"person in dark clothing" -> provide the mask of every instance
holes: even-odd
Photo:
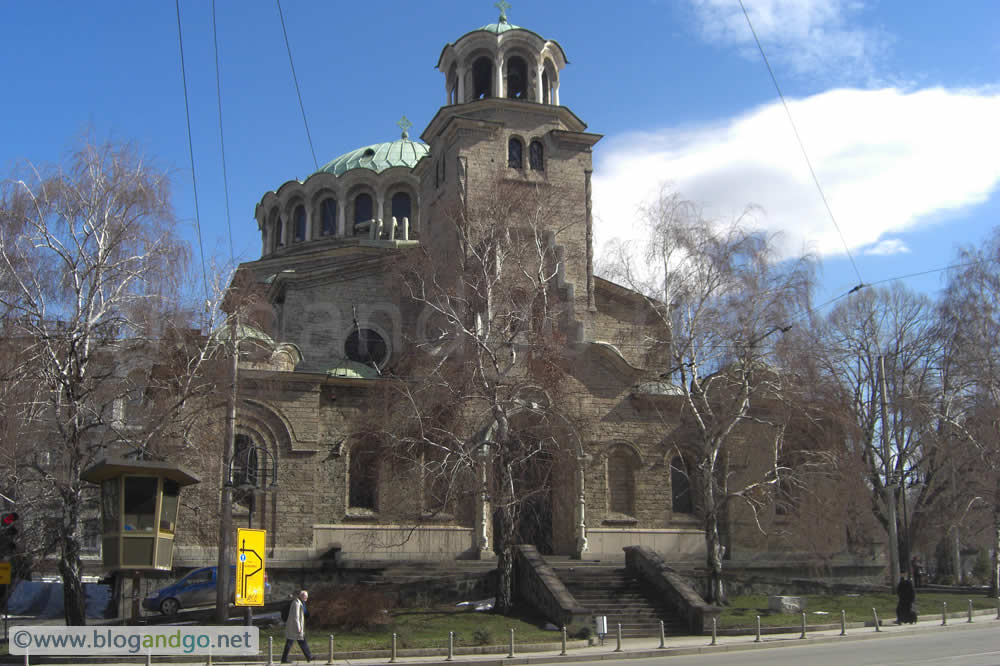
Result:
[[[923,583],[923,576],[924,572],[923,567],[918,556],[914,555],[911,561],[911,566],[913,578],[913,584],[915,588],[921,587]]]
[[[908,623],[915,623],[917,620],[917,615],[914,604],[916,595],[913,583],[905,576],[900,578],[897,588],[898,601],[896,610],[897,616],[897,624]]]

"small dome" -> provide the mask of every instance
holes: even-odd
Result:
[[[333,174],[339,176],[353,169],[368,169],[377,173],[396,167],[413,168],[425,156],[429,153],[430,148],[427,144],[409,139],[405,137],[398,140],[365,146],[344,154],[324,165],[319,171]]]
[[[490,23],[477,29],[480,31],[484,31],[496,34],[501,34],[510,30],[522,29],[521,27],[508,22],[505,17],[502,17],[500,21],[496,23]]]

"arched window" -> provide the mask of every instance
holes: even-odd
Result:
[[[349,334],[345,344],[344,354],[349,360],[379,368],[388,356],[388,348],[385,341],[379,333],[371,329],[365,328],[357,328]]]
[[[534,140],[530,143],[529,150],[529,162],[531,170],[544,171],[544,149],[542,144],[539,140]]]
[[[374,447],[359,444],[351,449],[349,453],[349,507],[373,510],[377,510],[377,497],[379,458],[377,451]]]
[[[284,246],[284,233],[283,222],[279,214],[276,214],[273,222],[274,234],[274,245],[276,249]]]
[[[519,139],[515,137],[511,137],[508,144],[508,164],[509,168],[520,169],[523,167],[523,145]]]
[[[355,225],[372,220],[374,216],[373,213],[373,201],[371,196],[365,192],[357,196],[354,201],[354,223]]]
[[[326,198],[321,203],[321,235],[332,235],[336,233],[337,221],[337,203],[336,199],[330,198]]]
[[[610,453],[608,460],[608,474],[609,508],[611,512],[631,516],[635,515],[635,472],[638,465],[635,454],[626,447],[620,446]]]
[[[686,465],[681,457],[677,456],[672,459],[670,465],[672,497],[672,511],[676,513],[689,514],[693,513],[693,502],[690,479]]]
[[[523,58],[516,56],[508,60],[507,85],[507,97],[513,99],[527,99],[528,85],[528,75],[527,65]]]
[[[294,209],[293,216],[293,236],[294,242],[300,242],[304,240],[306,235],[306,211],[304,205],[299,205]]]
[[[409,194],[404,192],[398,192],[392,196],[391,203],[391,215],[396,218],[397,222],[402,226],[403,218],[411,218],[411,198]]]
[[[549,104],[550,102],[550,87],[548,73],[543,71],[542,78],[542,94],[543,96],[542,103]]]
[[[473,74],[473,99],[475,100],[487,98],[493,96],[492,90],[493,80],[493,63],[488,57],[481,57],[474,62],[472,70]]]

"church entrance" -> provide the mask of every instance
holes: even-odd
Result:
[[[510,501],[504,506],[503,493],[494,497],[500,500],[499,505],[494,506],[493,518],[494,552],[502,552],[509,534],[513,545],[524,544],[534,545],[541,554],[553,554],[552,456],[544,451],[533,456],[523,464],[513,483],[514,491]],[[508,519],[512,521],[513,525],[506,524]]]

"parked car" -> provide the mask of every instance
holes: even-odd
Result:
[[[158,611],[165,615],[174,615],[182,608],[186,609],[201,606],[214,605],[216,601],[217,567],[211,566],[193,570],[177,581],[152,593],[143,600],[143,608],[152,611]],[[235,577],[235,566],[231,567],[230,590],[234,589]],[[265,596],[270,590],[270,585],[265,572],[264,580],[265,588]]]

